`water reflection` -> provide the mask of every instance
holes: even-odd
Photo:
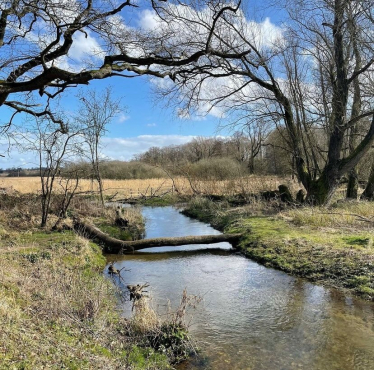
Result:
[[[180,369],[304,369],[322,370],[329,369],[349,370],[354,369],[374,369],[374,351],[373,304],[345,296],[341,291],[329,290],[289,276],[281,272],[266,268],[231,252],[229,243],[221,243],[217,251],[217,243],[204,251],[205,246],[192,246],[156,248],[128,256],[110,256],[117,268],[127,267],[123,277],[127,284],[150,283],[152,288],[153,305],[160,313],[164,313],[168,298],[176,308],[183,290],[186,286],[189,293],[203,296],[203,301],[191,315],[191,332],[202,349],[201,355],[190,363],[181,365]],[[147,237],[197,235],[213,233],[209,226],[182,216],[173,207],[162,208],[147,208],[143,210],[147,220]],[[130,315],[130,306],[124,306],[124,314]]]

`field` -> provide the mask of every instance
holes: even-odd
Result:
[[[232,180],[220,181],[215,180],[207,181],[201,181],[193,179],[181,178],[175,178],[173,182],[170,178],[160,179],[128,180],[104,180],[105,196],[116,199],[127,198],[137,198],[141,196],[160,196],[164,194],[177,192],[182,195],[190,195],[194,193],[224,195],[259,193],[260,191],[273,190],[277,189],[280,184],[285,184],[289,186],[292,191],[296,192],[300,187],[297,182],[289,178],[284,178],[272,176],[249,176]],[[41,183],[39,177],[10,177],[0,179],[0,190],[9,194],[15,191],[22,193],[36,193],[41,192]],[[90,180],[84,179],[79,182],[78,193],[86,193],[97,192],[97,184]],[[62,191],[65,180],[58,177],[55,186],[55,192]]]

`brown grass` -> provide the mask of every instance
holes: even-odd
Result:
[[[86,361],[92,366],[99,368],[111,365],[111,360],[85,348],[93,337],[99,338],[95,344],[99,347],[107,344],[102,341],[106,336],[105,331],[113,329],[108,324],[108,317],[115,312],[115,306],[109,301],[112,294],[108,293],[112,288],[111,284],[98,275],[86,276],[78,270],[85,270],[86,260],[95,256],[89,251],[88,243],[82,240],[72,244],[65,243],[64,247],[54,250],[50,249],[43,252],[36,252],[3,254],[0,263],[0,322],[2,329],[0,335],[0,364],[11,369],[13,365],[31,369],[39,366],[64,367],[70,362],[81,365]],[[62,261],[67,258],[71,261],[74,254],[74,264],[68,267]],[[87,289],[87,283],[91,285],[92,291]],[[76,346],[81,339],[83,346]]]
[[[287,184],[295,193],[300,187],[296,181],[286,178],[271,176],[250,176],[231,180],[219,181],[203,181],[192,179],[190,183],[188,179],[180,177],[175,179],[175,186],[181,195],[191,195],[193,192],[191,186],[198,192],[205,194],[230,195],[241,193],[247,194],[261,191],[277,189],[280,184]],[[162,195],[166,193],[173,193],[175,189],[171,179],[166,178],[164,179],[124,180],[104,180],[105,195],[109,197],[115,196],[115,199],[128,198],[136,198],[143,196]],[[40,193],[41,189],[40,180],[38,177],[18,177],[14,178],[0,178],[0,187],[10,194],[13,190],[22,193]],[[78,192],[98,192],[97,184],[89,180],[84,179],[80,181]],[[60,184],[65,181],[59,178],[55,186],[56,192],[63,190]]]
[[[138,362],[148,369],[162,369],[169,368],[164,358],[150,356],[135,347],[137,343],[127,335],[129,322],[120,316],[118,308],[118,296],[112,283],[101,274],[105,262],[99,248],[95,248],[85,240],[76,237],[57,244],[53,243],[42,249],[36,246],[27,250],[1,254],[0,266],[0,369],[113,369],[130,369],[139,368]]]

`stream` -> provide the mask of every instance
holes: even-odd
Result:
[[[190,333],[201,350],[198,356],[183,364],[179,365],[178,369],[218,369],[288,370],[297,369],[320,370],[367,370],[374,369],[374,304],[347,295],[342,291],[325,288],[261,265],[233,252],[229,243],[218,244],[152,248],[129,255],[108,255],[108,261],[114,261],[116,269],[127,268],[120,273],[126,284],[150,283],[151,304],[161,314],[165,314],[169,300],[172,308],[177,308],[184,288],[190,294],[202,296],[202,301],[196,308],[189,311]],[[212,234],[220,233],[208,225],[184,216],[175,207],[144,207],[142,212],[146,220],[146,238]],[[131,316],[131,303],[127,302],[123,308],[125,316]]]

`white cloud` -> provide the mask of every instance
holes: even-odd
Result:
[[[142,12],[139,24],[142,28],[157,35],[167,34],[169,36],[164,42],[173,46],[177,54],[184,55],[189,55],[204,45],[209,31],[208,25],[212,23],[213,15],[212,9],[205,7],[197,11],[187,6],[170,4],[170,14],[180,15],[163,19],[157,17],[154,11],[148,10]],[[239,90],[246,82],[244,78],[239,76],[230,76],[218,78],[207,78],[199,89],[195,89],[200,79],[200,75],[195,78],[191,77],[180,89],[179,94],[180,104],[176,111],[178,118],[186,120],[201,120],[204,116],[209,115],[220,119],[225,117],[227,110],[227,102],[235,101],[235,96],[245,92]],[[234,48],[237,52],[246,50],[255,46],[264,55],[272,54],[272,52],[283,44],[283,36],[284,30],[271,22],[270,18],[265,18],[261,23],[246,18],[243,12],[239,11],[235,14],[228,14],[229,18],[228,23],[221,19],[217,24],[217,33],[221,38],[212,37],[212,47],[217,49]],[[166,92],[171,91],[175,85],[169,78],[159,79],[152,78],[151,82],[156,91]],[[224,66],[215,68],[214,73],[225,75],[228,70]],[[188,110],[192,107],[186,107],[185,101],[195,103],[193,113]],[[260,62],[255,53],[251,53],[254,65]],[[231,67],[233,69],[237,68],[237,62],[233,61]],[[252,92],[252,84],[244,90]],[[220,99],[225,96],[234,98]],[[198,92],[199,96],[193,95]],[[243,38],[249,42],[244,42]]]
[[[138,23],[141,28],[145,30],[154,30],[159,27],[160,23],[160,21],[155,12],[147,9],[142,12],[141,13],[140,18]]]
[[[251,33],[247,35],[256,40],[255,41],[255,45],[271,48],[275,46],[280,46],[276,44],[283,38],[283,29],[271,23],[270,18],[266,17],[263,22],[259,23],[252,21],[247,21],[247,30]]]
[[[149,127],[156,127],[157,126],[156,123],[150,123],[145,126]]]
[[[74,34],[73,39],[73,43],[71,48],[69,51],[69,57],[74,60],[79,62],[84,60],[85,58],[90,57],[94,58],[94,59],[103,57],[105,54],[98,42],[92,35],[90,31],[86,30],[83,32],[78,32]]]
[[[122,112],[119,116],[118,118],[118,122],[122,123],[123,122],[131,118],[129,117],[131,116],[126,115]]]

